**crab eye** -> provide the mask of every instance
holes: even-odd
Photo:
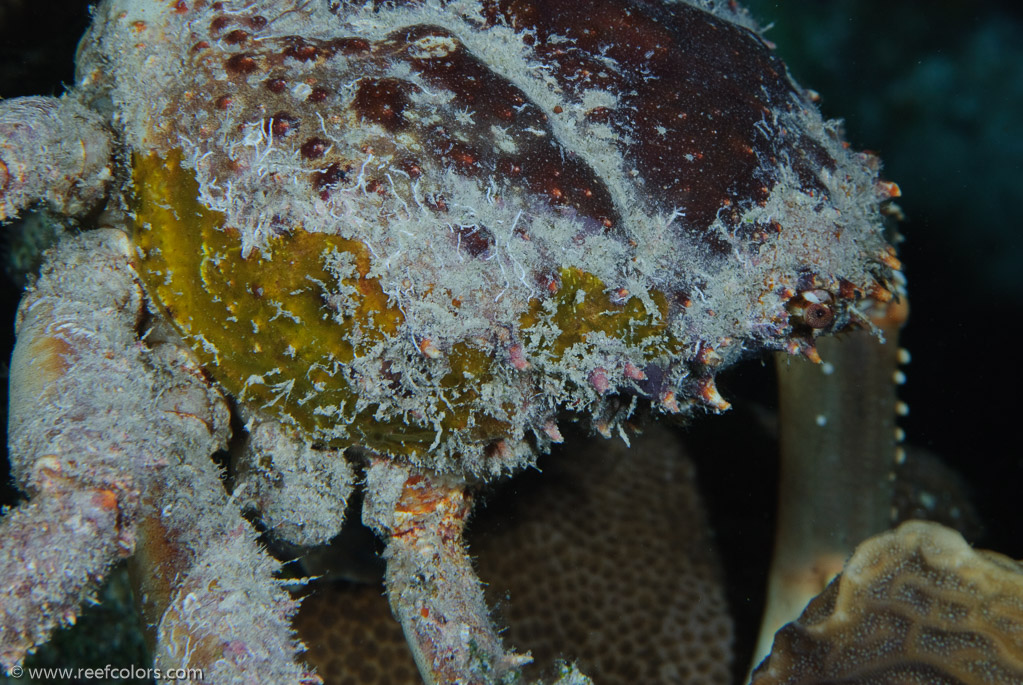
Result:
[[[820,303],[809,303],[803,314],[803,318],[806,324],[813,328],[818,329],[828,326],[834,320],[834,313],[831,308],[824,304]]]

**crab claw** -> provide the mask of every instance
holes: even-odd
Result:
[[[377,458],[367,470],[367,493],[363,516],[364,522],[385,539],[387,544],[384,556],[387,562],[385,581],[392,611],[400,622],[424,681],[429,684],[464,682],[497,682],[532,661],[531,657],[506,650],[490,622],[480,582],[474,572],[462,541],[462,532],[473,500],[460,481],[435,474],[416,473],[386,458]]]
[[[130,262],[133,249],[122,231],[98,228],[62,242],[48,257],[39,278],[21,303],[11,374],[10,450],[12,471],[31,498],[0,518],[0,574],[6,587],[0,591],[0,665],[12,670],[61,623],[72,624],[94,585],[117,560],[133,554],[141,607],[154,642],[154,663],[158,670],[195,669],[207,674],[200,682],[321,682],[297,657],[300,647],[290,630],[290,616],[298,607],[274,576],[280,564],[267,555],[225,491],[218,468],[208,455],[226,446],[230,427],[226,401],[207,382],[186,352],[151,335],[144,346],[134,330],[147,305]]]

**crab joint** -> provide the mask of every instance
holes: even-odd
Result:
[[[25,97],[0,101],[0,221],[9,220],[34,203],[41,200],[59,213],[74,215],[85,214],[103,199],[112,176],[109,166],[112,148],[110,137],[100,117],[73,98]]]
[[[531,661],[531,657],[506,651],[489,620],[481,586],[473,570],[462,541],[462,532],[472,504],[472,497],[461,484],[437,474],[416,473],[385,458],[373,460],[367,472],[367,492],[363,520],[387,541],[384,557],[387,562],[385,582],[393,613],[399,619],[424,681],[429,684],[455,682],[493,682]]]

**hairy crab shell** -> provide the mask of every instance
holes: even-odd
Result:
[[[251,408],[295,426],[316,442],[340,446],[355,444],[431,466],[483,474],[498,472],[530,458],[526,445],[560,439],[555,417],[564,408],[592,416],[597,429],[609,435],[642,397],[663,413],[728,406],[713,386],[716,370],[755,350],[781,349],[813,355],[813,336],[849,324],[863,299],[884,298],[895,262],[884,239],[879,203],[891,195],[872,156],[850,152],[739,10],[726,3],[650,3],[601,0],[569,6],[534,1],[335,3],[230,2],[140,3],[121,0],[105,4],[81,50],[79,82],[110,100],[123,125],[135,187],[130,199],[141,272],[152,294],[217,381]]]

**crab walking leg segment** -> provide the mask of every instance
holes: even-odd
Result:
[[[289,623],[298,605],[274,577],[280,565],[256,545],[256,535],[225,491],[217,468],[206,452],[192,450],[182,454],[174,467],[161,469],[146,480],[141,496],[136,552],[130,566],[154,647],[155,665],[165,674],[170,669],[199,669],[204,677],[195,681],[222,684],[262,682],[285,683],[321,683],[296,656],[301,649]],[[186,350],[174,344],[158,344],[151,353],[154,372],[163,379],[156,409],[162,420],[180,422],[180,435],[201,434],[213,424],[225,432],[230,418],[222,397],[210,388]]]
[[[82,484],[58,476],[59,468],[50,470],[42,464],[33,477],[34,500],[9,514],[0,522],[0,570],[5,588],[0,595],[0,663],[7,669],[19,664],[31,648],[47,640],[51,632],[61,623],[72,624],[89,587],[102,578],[113,561],[131,549],[131,530],[124,523],[124,513],[132,509],[133,494],[120,483],[120,499],[113,489],[95,488],[78,489]],[[84,539],[92,542],[82,550],[80,543]]]
[[[74,216],[86,213],[104,197],[112,174],[110,166],[112,147],[109,133],[99,116],[71,97],[60,98],[46,97],[29,97],[0,101],[0,222],[11,219],[35,202],[43,201],[58,213]]]
[[[46,639],[58,622],[72,622],[89,589],[117,558],[130,554],[134,546],[134,525],[137,513],[140,470],[153,467],[162,458],[161,431],[131,431],[138,424],[138,400],[153,397],[153,391],[134,330],[142,309],[143,293],[129,266],[127,238],[117,231],[101,231],[66,243],[44,268],[39,280],[22,301],[17,322],[18,339],[11,367],[10,453],[13,475],[32,498],[0,522],[0,577],[8,589],[0,608],[0,640],[5,667],[19,662],[30,648]]]
[[[776,630],[798,617],[810,599],[823,591],[861,541],[890,528],[894,481],[896,388],[893,379],[898,367],[898,332],[908,311],[903,303],[889,303],[883,316],[875,319],[887,342],[881,343],[871,331],[857,330],[836,338],[820,338],[816,344],[824,364],[816,364],[779,353],[776,357],[779,381],[781,430],[781,472],[777,531],[764,616],[752,667],[769,653]]]
[[[73,623],[81,603],[115,560],[132,553],[138,498],[137,470],[158,458],[154,443],[159,437],[136,441],[129,428],[136,423],[137,397],[152,395],[144,376],[137,373],[142,361],[133,329],[142,306],[142,293],[128,266],[128,243],[123,234],[110,232],[77,241],[46,266],[36,286],[27,293],[20,306],[17,323],[18,340],[12,359],[10,386],[10,456],[13,475],[31,499],[0,520],[0,659],[7,669],[21,662],[29,649],[46,640],[59,623]]]
[[[132,561],[132,574],[139,589],[147,624],[155,628],[155,665],[165,673],[172,668],[201,669],[204,683],[316,683],[323,682],[295,657],[302,648],[294,636],[289,622],[298,605],[273,577],[280,565],[257,546],[254,531],[240,516],[224,490],[216,466],[204,455],[195,455],[174,469],[169,469],[143,493],[138,538],[138,550]],[[202,391],[198,373],[193,389],[180,388],[190,395]]]
[[[173,579],[160,628],[159,665],[165,666],[197,665],[219,683],[254,682],[268,661],[257,657],[268,652],[291,667],[263,672],[292,674],[272,682],[311,682],[295,659],[297,646],[287,626],[294,604],[271,577],[277,565],[258,549],[242,517],[232,508],[209,455],[226,444],[230,424],[224,400],[206,385],[185,352],[168,342],[146,347],[135,332],[144,310],[144,297],[131,264],[131,246],[123,232],[100,229],[63,242],[45,264],[39,280],[21,304],[11,375],[10,449],[13,474],[32,499],[0,521],[0,577],[5,594],[0,602],[0,655],[6,668],[17,664],[61,622],[72,622],[87,593],[116,559],[135,552],[154,580],[142,590],[147,607],[158,599],[152,587],[160,579]],[[218,631],[219,644],[208,641],[209,631]]]
[[[375,459],[367,472],[367,498],[364,507],[364,522],[387,540],[385,581],[392,610],[402,626],[424,681],[430,685],[446,683],[495,683],[530,661],[532,657],[506,652],[490,621],[481,587],[464,548],[462,533],[472,500],[462,485],[439,475],[412,474],[407,468],[385,459]]]
[[[262,520],[274,536],[296,545],[309,546],[326,544],[341,531],[347,504],[356,479],[342,451],[314,448],[281,423],[273,420],[253,421],[247,443],[237,465],[233,495],[238,502],[261,514]]]

